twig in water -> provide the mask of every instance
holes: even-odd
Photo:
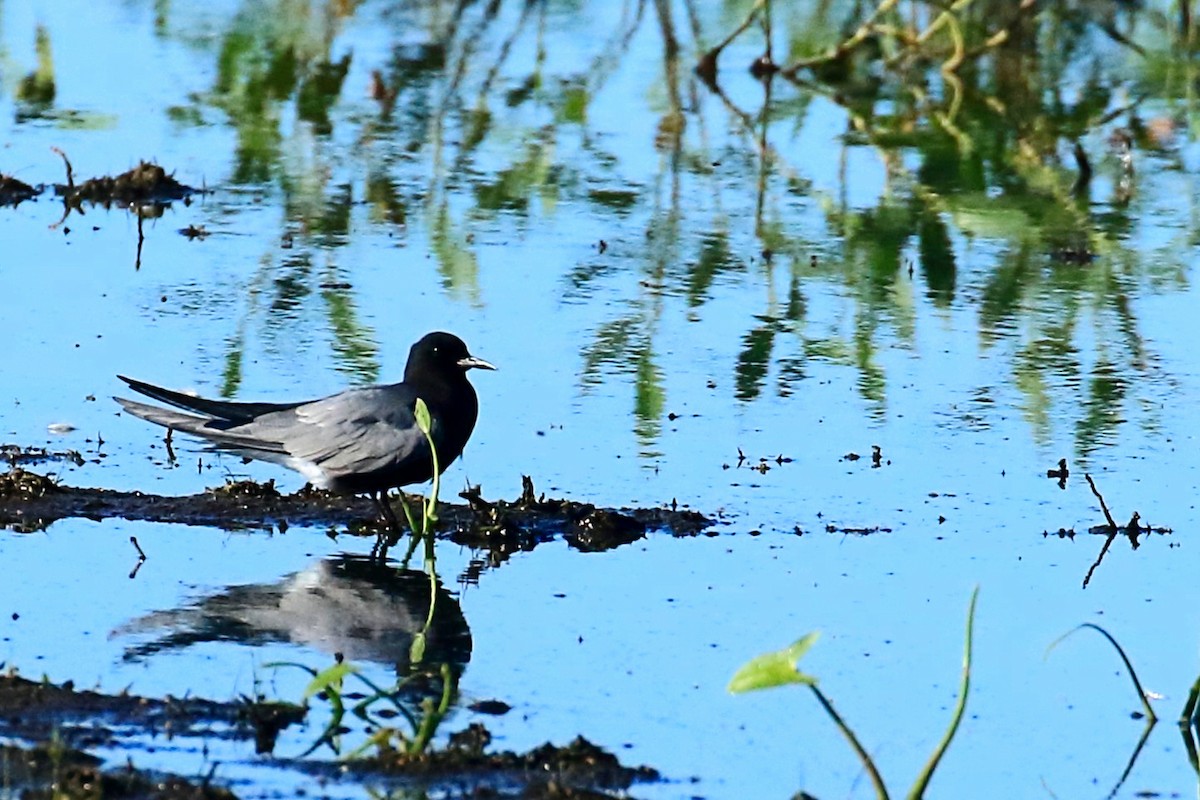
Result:
[[[1089,473],[1085,473],[1085,478],[1093,493],[1097,498],[1111,530],[1097,558],[1088,571],[1083,581],[1083,588],[1087,587],[1094,572],[1101,562],[1109,549],[1119,530],[1103,498]]]
[[[64,160],[67,177],[67,185],[68,191],[74,191],[73,168],[67,156],[63,150],[57,147],[51,147],[52,152],[57,154]]]
[[[135,536],[130,536],[130,540],[137,551],[139,556],[138,560],[133,569],[128,576],[130,580],[135,579],[140,569],[147,559],[146,555],[140,546]]]
[[[1099,502],[1108,524],[1115,531],[1118,527],[1107,507],[1104,499],[1097,489],[1093,480],[1089,473],[1085,473],[1085,478],[1089,486]]]
[[[1106,554],[1117,534],[1117,530],[1114,528],[1113,532],[1108,535],[1104,544],[1097,558],[1091,566],[1086,574],[1082,584],[1083,588],[1087,587],[1094,572],[1101,562]]]

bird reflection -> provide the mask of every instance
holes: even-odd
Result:
[[[394,666],[399,676],[410,674],[410,650],[414,636],[424,628],[430,607],[430,577],[423,572],[397,569],[366,558],[346,555],[320,561],[275,583],[234,586],[179,609],[157,611],[131,620],[113,631],[109,638],[152,636],[124,649],[124,660],[133,661],[203,643],[220,641],[251,645],[290,643],[344,656],[352,662],[365,661]],[[470,632],[458,601],[439,582],[434,619],[428,631],[423,663],[448,664],[458,676],[470,658],[472,643]]]

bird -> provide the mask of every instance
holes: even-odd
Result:
[[[466,373],[473,368],[495,370],[495,365],[472,355],[461,338],[446,332],[431,332],[411,346],[401,383],[348,389],[321,399],[285,403],[241,402],[206,399],[118,375],[132,390],[182,411],[119,397],[112,398],[128,413],[152,423],[205,440],[215,449],[284,466],[300,473],[312,485],[341,494],[368,494],[398,537],[399,527],[387,499],[388,490],[431,480],[435,471],[428,442],[418,426],[415,411],[418,397],[427,405],[439,472],[444,470],[461,454],[476,424],[479,401]]]

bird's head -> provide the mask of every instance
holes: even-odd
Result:
[[[421,372],[430,371],[447,374],[457,371],[464,372],[473,368],[496,370],[495,366],[484,360],[471,355],[465,343],[455,335],[444,332],[434,332],[426,335],[412,346],[405,372],[405,380],[409,381]]]

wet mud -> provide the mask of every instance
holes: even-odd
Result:
[[[102,760],[85,751],[101,747],[121,747],[131,735],[168,738],[197,737],[261,741],[265,735],[272,742],[282,728],[304,719],[305,709],[287,704],[243,702],[223,703],[193,698],[162,700],[126,694],[108,695],[90,691],[77,691],[70,681],[61,685],[29,680],[11,671],[0,677],[0,737],[34,743],[28,747],[9,745],[0,750],[0,759],[9,787],[20,789],[22,798],[74,797],[233,798],[228,790],[192,782],[184,778],[138,770],[129,763],[120,769],[102,770]]]
[[[10,467],[28,464],[34,464],[54,461],[71,463],[77,466],[82,466],[85,462],[79,451],[71,450],[54,451],[43,447],[33,446],[22,446],[11,444],[0,444],[0,460],[7,461]]]
[[[99,176],[76,182],[73,168],[66,154],[57,148],[51,149],[64,160],[67,183],[30,185],[12,176],[0,173],[0,206],[15,206],[38,197],[49,189],[62,200],[67,211],[74,210],[82,212],[84,203],[109,208],[116,206],[135,210],[144,215],[153,216],[174,201],[187,200],[194,195],[203,194],[205,190],[182,183],[163,167],[153,162],[142,161],[136,166],[120,174]]]
[[[0,745],[0,764],[7,789],[24,798],[236,798],[236,794],[216,783],[137,769],[131,759],[114,768],[88,752],[91,747],[118,747],[131,737],[222,737],[256,742],[256,753],[271,753],[260,745],[287,726],[303,722],[307,709],[289,704],[242,701],[224,703],[200,699],[154,699],[126,694],[110,695],[25,679],[11,671],[0,677],[0,737],[31,743]],[[446,747],[409,755],[383,746],[372,756],[334,762],[278,760],[280,766],[296,768],[314,776],[420,786],[448,797],[514,797],[563,798],[628,797],[626,790],[636,782],[659,780],[659,772],[649,767],[624,767],[615,756],[580,737],[562,748],[547,743],[524,753],[487,750],[492,737],[483,725],[476,723],[450,737]]]
[[[650,782],[662,779],[658,771],[647,766],[629,767],[621,764],[615,756],[580,736],[565,746],[559,747],[546,743],[524,753],[505,751],[487,752],[492,736],[484,725],[476,723],[450,737],[446,748],[413,755],[385,749],[373,756],[338,766],[342,774],[419,778],[423,784],[438,783],[448,787],[461,783],[464,777],[474,775],[477,783],[471,797],[626,797],[625,791],[637,782]],[[317,765],[314,772],[324,772],[324,765]]]
[[[82,798],[99,800],[103,798],[154,798],[158,800],[231,800],[236,796],[226,789],[208,784],[193,782],[180,776],[156,774],[129,767],[106,771],[101,769],[102,760],[81,751],[51,744],[27,748],[11,745],[0,746],[0,766],[6,778],[6,789],[25,800],[49,800],[63,798]]]
[[[54,184],[54,193],[61,198],[67,211],[72,209],[82,212],[84,203],[106,207],[123,206],[142,212],[155,208],[162,209],[177,200],[185,200],[196,194],[201,194],[202,190],[181,183],[163,167],[152,162],[141,161],[136,167],[114,176],[100,176],[76,183],[72,165],[66,154],[58,148],[52,148],[63,160],[66,172],[66,184]]]
[[[198,700],[153,700],[132,695],[105,695],[89,691],[77,691],[71,681],[60,685],[29,680],[11,672],[0,677],[0,722],[6,735],[29,739],[49,739],[53,733],[69,746],[99,746],[112,742],[115,735],[102,724],[105,718],[139,726],[149,732],[186,735],[214,722],[234,723],[237,713],[222,708],[219,704]],[[87,732],[63,725],[66,721],[81,717],[93,718],[94,725]]]
[[[0,477],[0,525],[22,532],[41,530],[56,521],[68,518],[106,519],[112,518],[236,529],[286,530],[290,526],[343,526],[349,534],[378,535],[380,523],[374,505],[365,498],[335,494],[306,487],[288,495],[279,492],[272,481],[261,483],[249,481],[231,482],[196,495],[176,496],[67,486],[16,465]],[[536,495],[531,479],[525,477],[523,493],[514,500],[487,501],[476,491],[462,495],[467,504],[439,503],[438,538],[490,552],[501,558],[507,553],[530,550],[539,544],[561,538],[574,548],[584,551],[603,551],[636,541],[654,530],[676,536],[693,536],[711,530],[715,521],[693,510],[674,508],[602,509],[590,504]],[[413,495],[409,503],[422,502]]]
[[[115,176],[103,176],[89,179],[78,185],[73,182],[71,172],[68,168],[68,185],[55,185],[55,191],[68,205],[77,209],[85,202],[97,205],[110,206],[115,204],[135,206],[167,204],[172,201],[184,199],[200,191],[179,182],[160,165],[142,161],[134,168]]]

